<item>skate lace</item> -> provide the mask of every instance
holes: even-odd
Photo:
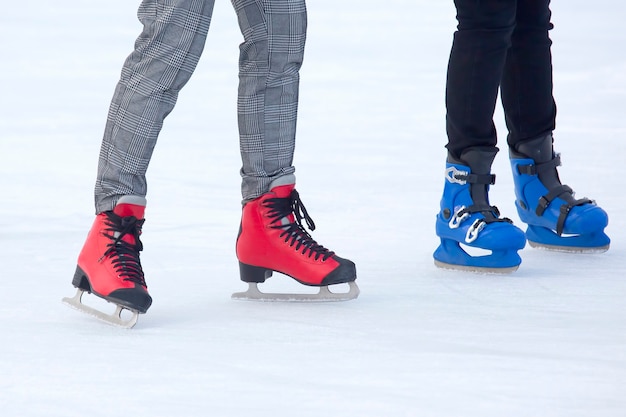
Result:
[[[107,218],[106,222],[107,228],[103,234],[112,241],[107,245],[108,249],[104,253],[99,261],[101,261],[106,258],[111,258],[111,262],[117,273],[121,277],[126,281],[131,281],[143,286],[146,285],[144,276],[139,257],[139,252],[143,250],[143,246],[140,240],[141,228],[145,220],[140,220],[133,216],[121,217],[111,212],[105,212]],[[127,235],[131,235],[135,241],[134,245],[122,239]]]
[[[299,196],[297,191],[293,190],[288,198],[268,198],[263,203],[269,210],[268,216],[272,219],[272,223],[278,223],[280,224],[270,226],[274,229],[278,229],[282,230],[279,236],[292,247],[295,245],[295,250],[300,251],[303,255],[307,255],[317,260],[321,257],[325,261],[335,253],[317,243],[305,229],[302,220],[304,220],[307,226],[311,231],[315,231],[315,223],[309,215]],[[287,219],[290,214],[293,214],[295,221],[287,224],[283,224],[283,219]]]

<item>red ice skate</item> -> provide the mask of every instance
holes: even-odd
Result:
[[[333,252],[318,244],[304,228],[302,223],[304,219],[310,230],[314,230],[315,226],[301,201],[293,183],[283,184],[273,184],[271,191],[244,205],[236,251],[239,262],[241,280],[250,284],[247,292],[233,294],[233,298],[272,301],[339,301],[353,299],[359,295],[359,289],[355,282],[356,276],[355,264],[349,260],[341,258]],[[287,275],[305,285],[320,287],[319,294],[267,294],[259,291],[257,285],[271,276],[274,271]],[[344,293],[330,292],[328,285],[349,283],[349,291]]]
[[[74,298],[63,298],[64,302],[84,312],[95,316],[112,324],[124,327],[132,327],[136,322],[138,313],[145,313],[153,301],[148,293],[138,253],[143,249],[139,238],[144,220],[145,198],[136,196],[123,196],[113,210],[98,214],[90,231],[78,259],[78,263],[72,283],[78,290]],[[83,304],[81,298],[84,292],[89,292],[117,305],[116,312],[110,315]],[[121,319],[121,313],[124,308],[134,313],[129,320]]]

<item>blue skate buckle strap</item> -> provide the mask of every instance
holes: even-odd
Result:
[[[533,176],[551,169],[553,169],[561,165],[560,154],[556,154],[556,156],[551,160],[547,162],[538,164],[521,165],[521,164],[517,166],[517,169],[520,174],[530,175]]]
[[[496,206],[492,206],[480,204],[475,204],[468,207],[462,207],[462,209],[458,211],[457,215],[460,219],[463,215],[462,221],[468,217],[464,215],[469,215],[477,213],[481,213],[485,217],[481,220],[486,224],[497,222],[504,222],[513,223],[509,218],[500,218],[500,211]]]
[[[595,204],[595,201],[587,198],[584,198],[564,203],[559,208],[559,215],[556,226],[556,233],[560,236],[562,235],[564,228],[564,224],[567,217],[572,208],[576,206],[580,206],[586,204]],[[546,209],[554,199],[559,197],[563,198],[563,194],[573,195],[573,191],[568,185],[563,185],[554,189],[547,195],[540,197],[536,211],[537,215],[542,216]]]
[[[564,226],[565,221],[570,211],[573,207],[582,205],[590,203],[595,205],[595,201],[587,198],[584,198],[573,201],[575,202],[563,204],[560,208],[560,213],[559,217],[557,221],[557,229],[556,231],[559,236],[561,236],[563,232]]]
[[[556,231],[559,236],[561,236],[564,228],[564,224],[567,217],[572,207],[571,205],[567,204],[563,204],[560,208],[560,214],[558,218],[556,227]]]
[[[495,183],[495,174],[468,174],[466,180],[468,183],[473,184],[483,184],[494,185]]]
[[[573,191],[569,186],[565,185],[560,185],[562,186],[556,187],[547,194],[539,198],[538,205],[536,209],[536,214],[541,217],[545,211],[552,201],[566,193],[572,195]]]
[[[495,174],[474,174],[464,171],[458,170],[453,166],[446,169],[445,176],[448,182],[463,185],[467,183],[474,184],[487,184],[491,185],[495,184]]]

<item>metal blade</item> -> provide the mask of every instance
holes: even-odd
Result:
[[[62,302],[71,307],[84,313],[92,316],[109,324],[119,327],[130,329],[137,323],[138,317],[138,312],[131,310],[119,305],[116,305],[116,309],[114,313],[108,314],[86,305],[82,303],[82,296],[85,291],[78,288],[74,297],[63,297]],[[129,310],[133,315],[125,321],[121,316],[123,310]]]
[[[257,283],[249,283],[248,291],[233,293],[231,299],[273,302],[320,302],[347,301],[359,297],[360,291],[356,283],[353,281],[349,283],[349,291],[344,293],[337,293],[330,291],[329,286],[324,286],[320,287],[319,292],[315,294],[279,293],[265,293],[259,290]]]

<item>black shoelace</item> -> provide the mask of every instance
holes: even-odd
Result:
[[[335,254],[334,253],[316,242],[306,230],[301,220],[305,220],[307,226],[311,231],[315,231],[315,225],[302,202],[297,191],[293,190],[289,197],[285,198],[269,198],[263,201],[263,204],[270,209],[269,216],[272,220],[272,223],[279,223],[276,225],[271,225],[272,228],[282,230],[280,237],[291,246],[295,246],[295,250],[300,251],[303,255],[314,256],[315,261],[321,257],[324,261]],[[293,213],[295,222],[286,224],[282,224],[282,219]]]
[[[143,246],[140,240],[141,228],[145,220],[139,220],[133,216],[121,217],[111,212],[105,212],[107,219],[106,223],[108,227],[105,231],[104,235],[111,240],[107,249],[100,260],[107,258],[112,258],[111,262],[117,273],[126,281],[131,281],[143,286],[146,286],[145,280],[139,257],[139,252],[143,250]],[[134,236],[135,244],[130,244],[122,239],[127,235]]]

